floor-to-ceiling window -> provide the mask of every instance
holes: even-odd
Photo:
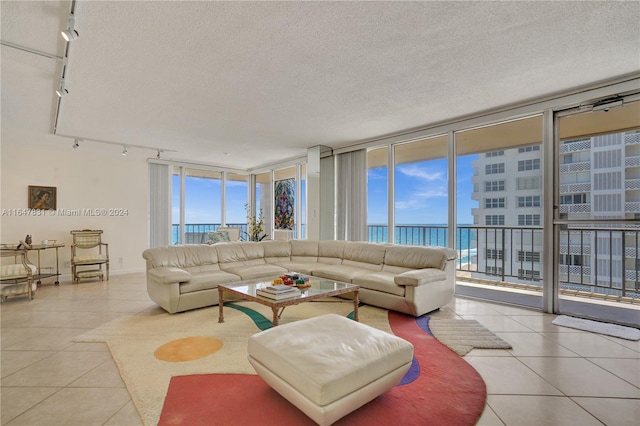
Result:
[[[172,167],[172,176],[171,193],[172,244],[200,244],[207,243],[209,232],[217,229],[224,221],[228,225],[246,228],[246,209],[248,190],[248,175],[228,172],[224,175],[222,171],[216,170],[194,168],[176,165]],[[223,195],[223,181],[224,183],[224,198]]]
[[[306,239],[307,237],[306,229],[307,219],[307,173],[306,164],[300,164],[300,188],[299,203],[298,203],[300,211],[299,218],[299,227],[300,225],[299,238],[302,239]]]
[[[368,240],[372,242],[389,242],[388,227],[388,184],[389,180],[388,154],[389,150],[387,146],[367,151],[367,204]]]
[[[459,275],[479,283],[500,282],[504,288],[517,289],[519,292],[483,292],[483,297],[542,308],[543,238],[543,170],[542,141],[543,128],[542,115],[530,117],[457,132],[455,136],[457,155],[457,206],[458,226],[456,246],[459,257]],[[478,288],[461,286],[459,292],[478,295]]]
[[[225,216],[224,221],[226,226],[239,227],[245,231],[246,225],[248,186],[248,175],[244,175],[236,173],[228,172],[225,175]]]
[[[185,177],[184,182],[184,221],[185,225],[184,236],[184,242],[187,244],[195,244],[206,243],[208,239],[208,232],[214,230],[221,224],[222,188],[222,173],[218,171],[203,170],[199,169],[186,168],[184,173]]]
[[[254,199],[255,207],[252,216],[254,216],[258,219],[262,216],[265,226],[265,232],[269,235],[273,234],[271,224],[273,221],[272,208],[272,204],[271,200],[272,196],[272,192],[271,188],[272,184],[271,171],[258,174],[254,174],[255,186],[254,190],[255,194],[255,201]]]
[[[182,204],[181,200],[182,188],[181,190],[182,183],[181,172],[182,168],[178,166],[171,166],[171,215],[172,231],[171,240],[172,244],[182,244],[183,240],[183,232],[184,222],[181,223],[182,212]]]
[[[558,207],[555,219],[557,263],[557,290],[559,294],[559,311],[599,317],[634,323],[629,314],[638,316],[637,311],[622,313],[620,309],[640,299],[640,134],[640,102],[625,103],[622,99],[595,105],[576,112],[571,110],[558,113],[556,153],[558,159],[556,170],[557,184],[555,188]],[[613,313],[611,301],[620,302]]]
[[[409,245],[448,246],[447,230],[448,224],[448,139],[446,134],[416,141],[394,145],[394,216],[395,220],[394,239],[395,243]]]

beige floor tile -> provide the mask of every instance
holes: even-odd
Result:
[[[43,331],[39,329],[29,328],[16,328],[18,327],[11,328],[8,326],[1,329],[0,336],[0,348],[5,349],[10,347],[16,344],[37,336],[41,335]]]
[[[583,358],[524,357],[520,357],[520,360],[544,379],[568,396],[580,396],[632,398],[640,398],[640,389],[619,378],[600,367]]]
[[[621,378],[635,386],[640,388],[640,360],[634,359],[601,358],[588,358],[588,360]]]
[[[640,399],[624,399],[602,398],[586,398],[581,397],[572,399],[606,425],[625,426],[637,426],[640,422]]]
[[[494,333],[512,345],[511,352],[513,356],[544,356],[567,357],[577,357],[577,354],[562,346],[552,340],[546,338],[542,335],[533,332],[525,333],[498,332]]]
[[[72,382],[98,366],[111,357],[110,353],[106,352],[59,352],[54,355],[33,364],[27,368],[21,370],[2,379],[1,386],[66,386]]]
[[[624,346],[637,352],[640,353],[640,340],[636,341],[633,341],[614,337],[610,336],[603,335],[604,338],[608,340],[612,341],[620,345]]]
[[[62,388],[52,387],[4,387],[3,385],[0,395],[1,402],[0,406],[1,420],[1,424],[5,425],[12,420],[55,393]]]
[[[7,348],[3,346],[3,350],[45,350],[43,351],[56,350],[61,351],[73,345],[72,339],[77,336],[92,329],[89,328],[85,329],[57,328],[47,329],[47,332],[40,335],[15,344]]]
[[[512,319],[522,324],[532,330],[538,332],[578,332],[579,330],[566,327],[560,327],[551,323],[558,316],[549,314],[541,314],[539,315],[518,315],[510,316]]]
[[[64,388],[25,413],[8,422],[8,426],[17,426],[22,425],[26,426],[43,425],[76,425],[81,426],[102,425],[110,419],[114,414],[125,406],[131,400],[125,388]]]
[[[498,332],[532,332],[533,330],[515,321],[508,316],[500,315],[463,315],[464,319],[476,320],[485,327],[495,333]]]
[[[491,306],[481,302],[473,301],[467,299],[455,298],[447,307],[451,309],[454,312],[459,315],[496,315],[500,313]]]
[[[142,426],[143,424],[141,419],[133,403],[130,402],[112,416],[103,426]]]
[[[620,344],[595,333],[583,332],[577,333],[543,333],[544,336],[552,340],[583,357],[599,357],[622,358],[631,358],[640,359],[640,353]]]
[[[124,388],[125,386],[115,362],[110,358],[100,365],[85,374],[68,385],[71,387],[113,387]]]
[[[508,426],[553,426],[602,426],[602,423],[570,399],[565,397],[509,395],[489,395],[488,403],[502,421]]]
[[[465,360],[479,372],[486,384],[488,394],[513,394],[536,395],[562,395],[561,392],[530,369],[515,358],[499,357],[476,357],[466,356]]]
[[[478,421],[475,426],[505,426],[505,425],[494,412],[489,405],[486,405],[481,417]]]
[[[11,351],[2,351],[0,355],[0,369],[1,377],[3,378],[18,371],[55,354],[55,351]]]

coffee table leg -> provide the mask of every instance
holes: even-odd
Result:
[[[223,297],[224,299],[224,289],[220,287],[218,287],[219,297],[219,318],[218,323],[224,323],[223,306],[224,302]]]
[[[353,298],[354,306],[354,320],[357,322],[359,322],[358,308],[359,302],[359,290],[355,290],[354,293],[354,300]]]
[[[273,316],[272,325],[272,326],[276,327],[279,323],[278,307],[272,307]]]

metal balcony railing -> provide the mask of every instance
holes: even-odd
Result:
[[[640,300],[640,241],[640,230],[638,226],[627,228],[610,228],[605,225],[595,227],[567,228],[560,231],[560,248],[558,269],[561,291],[597,294]],[[543,263],[543,242],[542,227],[519,227],[460,225],[456,229],[457,270],[461,279],[472,277],[487,282],[506,283],[542,289]],[[396,227],[394,240],[396,244],[439,246],[449,246],[447,239],[447,227],[442,225],[404,225]],[[373,242],[388,242],[388,228],[384,225],[369,225],[369,240]]]
[[[180,228],[179,224],[172,224],[172,244],[202,244],[207,243],[209,232],[216,231],[221,224],[217,223],[218,224],[185,224],[184,241],[180,235]],[[241,228],[241,235],[246,235],[247,227],[246,223],[229,223],[225,226],[232,227],[237,227]]]

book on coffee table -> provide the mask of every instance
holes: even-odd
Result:
[[[291,298],[299,296],[302,293],[296,288],[292,288],[291,291],[287,291],[278,293],[275,293],[261,289],[257,289],[256,292],[257,295],[276,300]]]
[[[280,285],[274,285],[265,287],[260,290],[265,291],[275,294],[279,294],[294,291],[297,289],[295,287],[282,284]]]

